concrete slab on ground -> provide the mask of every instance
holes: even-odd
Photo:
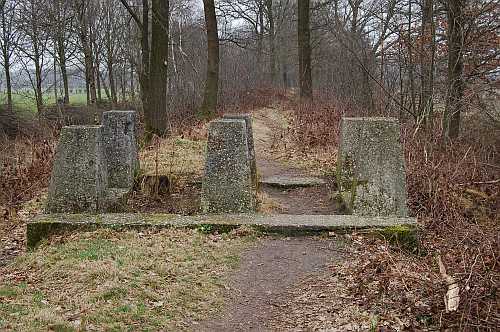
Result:
[[[343,231],[369,229],[379,230],[387,227],[402,226],[416,227],[416,218],[382,217],[363,217],[351,215],[263,215],[255,214],[211,215],[184,216],[165,214],[118,214],[64,214],[40,215],[27,225],[27,248],[33,248],[42,240],[55,233],[63,231],[76,231],[91,230],[99,228],[170,228],[174,227],[181,228],[202,228],[213,231],[226,231],[243,226],[249,226],[263,232],[297,235],[328,231]]]
[[[261,185],[265,185],[273,187],[286,188],[308,187],[325,185],[327,183],[323,179],[315,177],[299,176],[277,175],[273,175],[275,176],[270,176],[263,179],[260,182]]]

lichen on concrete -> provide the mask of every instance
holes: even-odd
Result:
[[[253,131],[252,120],[252,116],[249,114],[225,114],[222,118],[229,119],[240,119],[244,120],[246,125],[247,139],[248,153],[252,178],[252,182],[254,185],[254,189],[256,190],[258,186],[258,178],[257,171],[256,156],[255,152]]]
[[[103,113],[102,117],[103,133],[103,144],[107,164],[108,184],[109,188],[113,188],[132,189],[134,181],[134,176],[139,169],[138,151],[136,139],[137,123],[137,116],[135,111],[109,111]]]
[[[251,212],[256,210],[256,194],[253,181],[249,153],[246,122],[240,119],[223,119],[210,122],[207,149],[205,172],[203,179],[201,203],[203,212],[208,213],[226,213]]]
[[[102,140],[103,126],[70,126],[62,128],[56,153],[50,183],[46,211],[50,213],[77,213],[88,212],[95,213],[105,211],[106,207],[107,170]]]
[[[341,125],[341,136],[336,175],[340,194],[347,208],[348,212],[360,215],[373,216],[382,215],[407,217],[405,161],[402,146],[400,139],[400,126],[395,118],[343,118]]]
[[[416,220],[412,218],[382,217],[366,217],[351,215],[266,215],[249,213],[245,214],[221,214],[186,216],[167,214],[141,214],[137,213],[121,214],[63,214],[41,215],[27,225],[27,238],[28,248],[33,248],[43,239],[55,233],[66,231],[84,231],[99,228],[127,229],[158,228],[189,228],[218,231],[227,231],[242,226],[248,226],[265,233],[275,233],[291,235],[299,235],[330,231],[346,231],[352,229],[371,229],[377,231],[385,227],[399,227],[404,224],[405,228],[393,228],[397,229],[404,229],[406,238],[416,227]]]

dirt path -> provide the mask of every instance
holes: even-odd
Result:
[[[320,274],[331,263],[341,258],[338,242],[328,239],[302,237],[298,238],[265,238],[254,248],[248,251],[243,255],[240,268],[231,279],[229,284],[230,292],[228,304],[220,316],[192,327],[193,331],[268,331],[272,329],[269,325],[269,320],[279,314],[281,308],[287,305],[287,295],[291,288],[305,278]]]
[[[273,317],[280,317],[290,300],[290,293],[303,280],[324,274],[330,264],[340,261],[342,256],[339,246],[340,241],[315,237],[302,237],[300,238],[264,238],[253,248],[243,255],[240,268],[229,280],[229,293],[226,306],[221,315],[192,327],[196,331],[270,331],[276,328]],[[276,141],[286,125],[286,119],[277,109],[265,108],[253,113],[253,127],[258,171],[261,180],[267,178],[276,176],[293,178],[309,176],[305,171],[291,167],[274,156],[272,144]],[[329,196],[330,191],[327,183],[319,185],[302,187],[284,188],[267,185],[261,186],[262,195],[269,207],[265,212],[292,214],[333,214],[336,209]]]
[[[275,157],[273,151],[273,143],[280,138],[281,132],[287,127],[286,118],[279,111],[273,108],[264,108],[252,113],[253,119],[253,129],[258,171],[261,179],[277,175],[290,178],[297,177],[310,176],[305,171],[286,164]],[[292,188],[278,188],[266,185],[261,188],[263,195],[263,199],[267,200],[266,205],[271,207],[266,212],[290,214],[333,214],[339,209],[331,198],[331,190],[327,182],[326,184],[316,186]]]

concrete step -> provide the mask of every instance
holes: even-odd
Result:
[[[32,249],[42,240],[55,233],[67,231],[83,231],[101,228],[126,229],[157,228],[197,228],[202,227],[223,232],[243,226],[250,226],[262,232],[298,235],[329,231],[337,231],[342,232],[367,229],[379,230],[388,227],[401,226],[416,227],[416,218],[380,217],[365,217],[350,215],[285,215],[281,214],[271,215],[251,214],[183,216],[167,214],[118,214],[98,214],[94,215],[64,214],[40,215],[27,224],[27,247]]]
[[[323,179],[315,177],[300,176],[286,175],[277,175],[264,178],[260,181],[260,184],[273,187],[284,188],[282,189],[291,188],[305,187],[318,186],[324,185],[327,183]]]

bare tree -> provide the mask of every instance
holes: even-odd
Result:
[[[311,49],[310,40],[310,5],[309,0],[298,1],[298,41],[299,63],[299,77],[300,97],[304,99],[311,99],[312,97]]]
[[[152,0],[152,13],[153,17],[152,22],[151,50],[150,67],[150,80],[149,85],[150,91],[148,103],[148,109],[145,109],[146,123],[146,130],[151,134],[164,135],[168,133],[167,120],[167,104],[166,100],[167,96],[167,71],[169,44],[169,0]]]
[[[70,101],[69,92],[69,82],[67,66],[68,56],[68,48],[72,40],[71,36],[74,31],[73,26],[73,14],[70,6],[70,2],[62,0],[51,0],[50,5],[50,9],[48,12],[49,25],[52,26],[53,41],[55,50],[54,55],[54,61],[58,62],[63,84],[63,103],[67,105]],[[54,87],[55,91],[58,87]]]
[[[465,4],[465,0],[449,0],[447,3],[447,8],[448,28],[447,32],[448,42],[448,65],[447,88],[446,106],[443,126],[444,136],[448,137],[452,139],[458,137],[460,129],[460,119],[461,113],[464,107],[463,100],[464,87],[463,70],[464,25],[464,21],[463,12]]]
[[[15,26],[15,17],[16,3],[13,1],[9,1],[6,9],[6,0],[2,1],[0,9],[0,44],[2,59],[2,65],[4,68],[6,84],[7,100],[7,111],[11,113],[13,109],[12,88],[11,69],[15,47],[19,35]]]
[[[45,76],[45,70],[47,63],[47,50],[50,36],[45,30],[42,12],[43,10],[41,3],[35,0],[24,0],[18,8],[16,20],[23,37],[16,46],[19,53],[19,58],[23,68],[29,79],[35,96],[36,107],[38,112],[42,112],[44,103],[43,96],[43,83]]]
[[[205,21],[207,36],[207,74],[203,102],[199,112],[201,116],[208,117],[215,114],[218,100],[219,76],[219,43],[217,19],[215,9],[214,0],[203,0],[204,5]]]
[[[432,114],[433,108],[433,97],[434,75],[435,42],[434,6],[434,0],[423,0],[422,14],[421,41],[420,57],[421,77],[421,92],[419,110],[419,116],[424,120]]]

